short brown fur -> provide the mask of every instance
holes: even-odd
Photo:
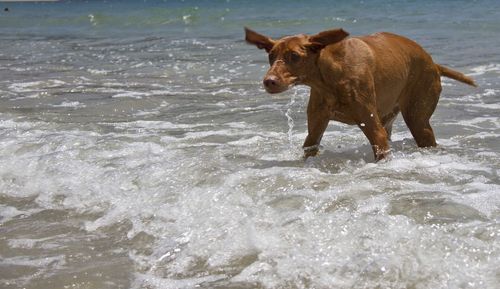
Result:
[[[441,76],[449,77],[476,87],[473,80],[461,73],[433,62],[432,58],[423,48],[413,41],[404,37],[385,32],[364,36],[347,38],[348,33],[341,29],[328,30],[314,35],[296,35],[275,40],[245,28],[247,42],[268,51],[271,66],[264,78],[264,86],[268,93],[280,93],[297,84],[303,84],[311,87],[310,97],[307,109],[308,134],[303,145],[306,157],[316,155],[324,132],[330,120],[335,120],[348,124],[357,124],[372,144],[374,156],[377,161],[386,157],[390,149],[389,142],[394,119],[400,111],[419,148],[436,146],[435,137],[429,121],[436,107],[441,91]]]

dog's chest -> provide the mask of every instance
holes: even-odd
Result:
[[[350,117],[350,113],[347,110],[347,105],[341,102],[333,96],[326,101],[328,108],[329,113],[330,111],[330,120],[333,120],[348,124],[355,124],[355,121]]]
[[[330,119],[333,120],[341,122],[347,124],[352,125],[357,123],[347,114],[343,112],[339,111],[332,111],[331,114]]]

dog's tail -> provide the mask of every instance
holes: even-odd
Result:
[[[472,86],[477,87],[477,86],[473,79],[459,72],[446,67],[438,64],[436,64],[437,67],[441,76],[443,76],[454,79]]]

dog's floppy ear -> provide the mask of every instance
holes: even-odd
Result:
[[[334,29],[321,32],[317,34],[309,36],[309,41],[311,43],[306,46],[312,50],[312,51],[316,52],[322,49],[328,45],[341,41],[349,35],[349,33],[340,28],[341,29]]]
[[[267,53],[268,52],[272,49],[275,43],[272,39],[266,36],[260,34],[246,27],[245,28],[245,39],[247,43],[255,45],[260,49],[265,49]]]

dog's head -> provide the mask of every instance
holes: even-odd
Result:
[[[340,41],[350,34],[341,29],[337,29],[324,31],[314,35],[300,35],[284,37],[278,40],[274,40],[249,29],[245,28],[246,35],[245,40],[261,49],[265,49],[269,56],[269,62],[271,66],[264,78],[263,83],[265,88],[268,93],[280,93],[297,84],[306,84],[309,75],[318,68],[316,66],[316,61],[320,51],[325,47]]]

